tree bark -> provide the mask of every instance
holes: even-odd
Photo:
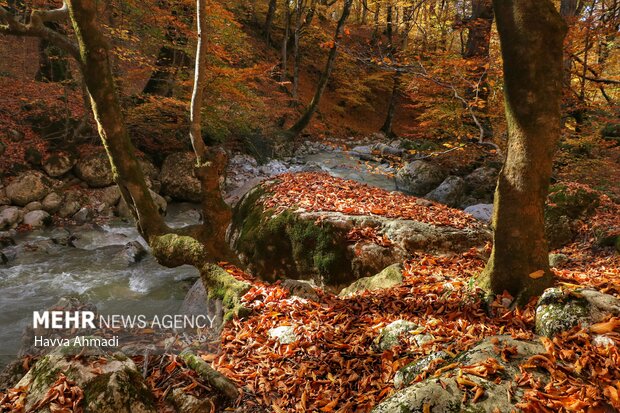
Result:
[[[385,135],[389,137],[393,136],[393,120],[395,113],[396,105],[399,93],[400,93],[401,74],[398,70],[394,75],[393,80],[393,87],[389,102],[387,115],[381,130]]]
[[[292,95],[295,100],[298,96],[299,72],[300,58],[299,47],[302,25],[301,19],[303,10],[302,9],[302,0],[295,0],[295,29],[294,34],[293,57],[293,82]]]
[[[501,294],[505,289],[515,297],[518,304],[523,304],[553,284],[548,261],[548,247],[544,230],[544,207],[551,175],[553,155],[560,136],[560,111],[563,69],[563,41],[566,31],[566,25],[550,0],[493,0],[501,44],[504,68],[506,114],[508,126],[508,145],[506,159],[498,180],[495,196],[493,221],[494,243],[491,256],[477,283],[490,294]]]
[[[196,156],[198,165],[201,165],[206,159],[206,150],[204,142],[202,138],[202,129],[201,125],[202,119],[202,111],[203,95],[207,77],[206,65],[207,61],[207,47],[206,36],[207,16],[206,12],[207,4],[206,0],[196,0],[196,6],[197,10],[196,14],[197,26],[197,42],[195,64],[193,91],[190,106],[190,140]]]
[[[269,44],[271,39],[271,30],[273,22],[277,7],[277,0],[270,0],[269,3],[268,10],[264,26],[264,31],[267,44]]]
[[[342,38],[345,23],[350,13],[350,11],[353,0],[345,0],[342,13],[337,25],[334,37],[333,45],[330,50],[325,68],[320,78],[313,98],[303,114],[297,122],[289,129],[289,133],[293,136],[299,135],[308,125],[318,107],[319,103],[324,92],[333,68],[334,63],[337,55],[338,46]]]
[[[290,30],[291,16],[290,7],[287,0],[285,7],[285,31],[284,36],[282,40],[281,51],[281,82],[285,82],[287,78],[288,66],[288,45],[290,34]]]

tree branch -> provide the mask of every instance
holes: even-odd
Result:
[[[61,8],[50,10],[35,10],[31,12],[30,18],[30,22],[26,24],[20,22],[5,8],[0,5],[0,22],[5,23],[0,25],[0,34],[20,36],[35,37],[45,39],[57,47],[79,60],[80,54],[78,46],[66,36],[61,34],[51,28],[46,27],[44,23],[53,22],[60,22],[68,19],[68,10],[65,2]]]

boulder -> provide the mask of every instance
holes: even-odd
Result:
[[[42,200],[42,209],[50,213],[55,213],[61,206],[63,202],[63,197],[55,192],[51,192]]]
[[[37,201],[34,201],[29,203],[23,208],[23,212],[26,213],[32,211],[39,210],[43,209],[43,206],[41,202]]]
[[[90,188],[99,188],[108,186],[113,183],[113,174],[109,159],[106,153],[104,152],[90,155],[78,161],[74,168],[75,174],[82,180],[87,183]]]
[[[465,182],[462,178],[455,176],[449,176],[436,188],[427,194],[426,194],[425,198],[453,207],[455,207],[459,205],[465,193]]]
[[[481,167],[476,169],[464,178],[467,188],[468,195],[482,203],[492,203],[498,175],[499,173],[497,169],[489,167]]]
[[[412,322],[404,320],[396,320],[382,329],[378,337],[376,338],[374,343],[379,351],[383,351],[390,350],[400,344],[400,336],[421,329],[418,325]]]
[[[476,204],[478,205],[473,205],[466,208],[464,212],[469,214],[478,220],[485,222],[491,222],[493,211],[493,204]]]
[[[140,262],[147,254],[146,249],[137,241],[131,241],[125,245],[123,249],[119,254],[120,257],[129,264],[134,264]]]
[[[26,411],[30,411],[36,405],[45,398],[47,394],[57,390],[65,394],[70,391],[72,385],[79,387],[83,392],[84,399],[81,405],[86,412],[110,413],[156,413],[153,396],[146,385],[141,374],[132,360],[120,355],[112,357],[92,356],[90,361],[97,364],[97,369],[92,368],[86,356],[70,358],[56,350],[54,352],[39,359],[26,375],[15,386],[27,389],[24,402]],[[46,412],[45,407],[34,411],[39,412]]]
[[[433,376],[403,389],[397,392],[380,403],[373,409],[371,413],[414,413],[428,411],[436,413],[469,412],[491,412],[510,413],[515,410],[515,405],[523,396],[523,390],[514,384],[511,379],[520,373],[519,364],[533,355],[545,353],[545,347],[538,341],[527,341],[514,339],[509,336],[497,336],[486,338],[472,349],[460,354],[453,361],[461,363],[451,364],[452,368],[447,368],[437,376]],[[480,363],[488,363],[489,359],[493,359],[493,363],[498,366],[498,372],[485,378],[464,372],[459,372],[460,366],[474,365]],[[458,382],[462,377],[484,389],[484,395],[474,404],[471,397],[464,398]],[[498,350],[505,347],[516,348],[516,354],[507,361],[503,360]]]
[[[580,324],[583,327],[600,322],[610,316],[620,316],[620,300],[610,295],[591,289],[582,289],[570,290],[559,288],[550,288],[545,291],[538,301],[536,311],[536,333],[551,338]]]
[[[106,206],[111,207],[115,206],[120,202],[121,196],[120,190],[117,185],[113,185],[102,189],[97,192],[97,196],[98,200],[106,205]]]
[[[422,160],[417,160],[407,164],[396,173],[396,183],[398,188],[413,195],[422,196],[426,194],[439,185],[446,177],[446,173],[437,164]]]
[[[188,152],[177,152],[168,156],[163,163],[161,172],[159,176],[162,186],[162,190],[164,194],[181,201],[200,202],[201,198],[201,184],[194,172],[195,162],[195,156]]]
[[[52,222],[51,216],[46,212],[42,210],[37,210],[26,213],[24,217],[23,222],[24,225],[28,225],[32,228],[41,228],[48,225]]]
[[[49,156],[42,162],[42,166],[47,175],[55,178],[60,177],[64,175],[70,171],[75,165],[76,161],[71,155],[63,153],[56,154]]]
[[[350,155],[360,158],[362,160],[372,161],[376,161],[377,159],[373,154],[373,149],[372,145],[367,145],[365,146],[357,146],[352,149],[349,151]]]
[[[390,266],[374,276],[361,278],[342,290],[339,294],[342,298],[348,296],[360,291],[370,291],[391,288],[402,284],[403,280],[402,271],[403,269],[402,264],[398,263]]]
[[[165,215],[167,208],[167,201],[160,195],[149,189],[150,194],[158,208],[160,214]],[[118,215],[124,218],[128,218],[132,217],[131,212],[127,204],[123,198],[121,198],[118,204]]]
[[[297,341],[299,338],[295,332],[294,327],[290,326],[281,326],[270,329],[268,332],[269,336],[273,339],[277,340],[282,344],[290,344]]]
[[[11,201],[10,200],[6,194],[6,192],[5,188],[0,188],[0,206],[9,205],[10,205]]]
[[[312,282],[300,280],[287,279],[282,282],[282,286],[287,289],[288,289],[291,296],[294,296],[308,300],[315,301],[315,302],[319,301],[319,297]]]
[[[67,218],[72,216],[80,210],[81,206],[81,205],[78,201],[72,200],[68,200],[62,204],[58,212],[58,215],[63,218]]]
[[[419,374],[423,373],[429,366],[433,362],[437,363],[436,360],[442,360],[443,364],[452,358],[445,352],[443,351],[438,351],[422,357],[398,370],[394,378],[394,388],[399,389],[408,386],[415,378]]]
[[[95,216],[95,215],[94,211],[90,208],[88,207],[84,207],[80,209],[72,216],[72,219],[76,221],[76,223],[81,224],[87,223],[93,220]]]
[[[269,196],[269,183],[256,187],[245,195],[235,207],[231,226],[228,233],[228,241],[243,263],[252,274],[264,280],[273,282],[279,278],[285,278],[312,280],[317,286],[336,292],[363,277],[373,276],[392,264],[400,263],[414,252],[421,251],[441,253],[462,252],[472,247],[484,245],[490,238],[490,232],[478,225],[462,228],[435,225],[430,223],[372,215],[349,215],[338,212],[327,211],[307,212],[302,209],[290,208],[275,212],[264,207],[263,198]],[[375,240],[362,238],[352,243],[347,235],[353,230],[370,228],[391,241],[386,244],[378,244]]]
[[[209,398],[198,398],[180,388],[176,388],[169,393],[168,398],[175,408],[177,412],[190,413],[202,413],[211,411],[214,404]]]
[[[568,256],[564,254],[549,254],[549,266],[552,268],[560,268],[566,264],[569,260]]]
[[[12,228],[17,225],[22,221],[24,214],[19,208],[15,207],[8,207],[0,212],[0,230],[8,229]]]
[[[160,172],[156,166],[149,160],[141,157],[138,161],[142,170],[148,187],[154,191],[159,192],[161,188],[161,183],[159,180],[159,176]]]
[[[49,193],[51,181],[38,171],[28,171],[16,177],[6,188],[6,194],[12,203],[19,206],[24,206],[33,201],[40,201]]]

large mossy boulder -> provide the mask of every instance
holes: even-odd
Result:
[[[602,321],[610,316],[620,316],[620,300],[610,295],[591,289],[581,289],[571,290],[559,288],[550,288],[545,291],[538,301],[536,311],[536,333],[551,338],[578,325],[585,327]]]
[[[97,363],[97,369],[93,368],[87,359],[68,357],[57,350],[50,354],[42,357],[17,384],[17,388],[23,387],[28,389],[25,401],[25,411],[45,413],[50,412],[48,404],[42,403],[41,407],[33,408],[40,403],[63,375],[83,391],[83,399],[80,405],[86,412],[109,413],[147,413],[156,412],[152,393],[148,389],[141,374],[132,360],[121,355],[106,357],[99,356],[91,361]]]
[[[399,263],[389,266],[374,276],[361,278],[342,290],[339,295],[345,297],[361,291],[371,291],[390,288],[403,284],[403,274],[402,276],[403,266]]]
[[[373,276],[390,265],[401,262],[413,253],[419,251],[428,251],[440,253],[461,252],[476,246],[482,246],[491,239],[489,231],[476,224],[463,228],[457,228],[412,220],[392,218],[376,215],[352,215],[331,211],[309,211],[296,206],[277,208],[266,208],[264,201],[269,198],[278,180],[273,180],[255,187],[242,198],[234,209],[232,223],[228,236],[230,244],[251,273],[266,281],[274,281],[280,278],[312,280],[317,286],[337,291],[364,277]],[[351,241],[349,234],[353,231],[369,228],[389,240],[389,243],[377,243],[376,239],[368,238]],[[430,205],[422,208],[434,208]]]
[[[544,353],[545,349],[541,342],[517,340],[507,336],[497,336],[487,338],[470,350],[460,354],[453,361],[453,368],[444,370],[438,377],[434,376],[403,389],[383,401],[373,409],[371,413],[415,413],[429,411],[436,413],[475,412],[494,412],[509,413],[515,411],[515,403],[519,401],[523,395],[523,391],[520,387],[514,386],[513,377],[519,374],[519,364],[531,356]],[[484,390],[484,395],[474,403],[471,397],[464,398],[459,381],[464,379],[474,383]],[[490,374],[485,378],[470,374],[466,370],[458,372],[462,367],[475,365],[486,363],[495,366],[496,374]],[[516,349],[515,355],[507,361],[503,360],[498,349],[508,347]]]

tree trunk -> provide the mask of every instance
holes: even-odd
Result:
[[[271,30],[273,22],[277,7],[277,0],[270,0],[269,3],[268,10],[266,18],[264,27],[264,31],[266,39],[267,44],[269,44],[271,39]]]
[[[400,89],[400,80],[401,74],[398,70],[394,75],[393,80],[393,89],[390,98],[387,115],[383,125],[380,130],[388,137],[393,136],[392,125],[393,127],[393,119],[395,114],[396,104]]]
[[[290,34],[291,13],[289,5],[287,0],[285,7],[285,31],[284,36],[282,40],[281,53],[281,82],[285,82],[287,78],[288,64],[287,60],[288,56],[288,45]]]
[[[330,50],[325,68],[320,78],[313,98],[303,115],[300,118],[289,130],[290,133],[293,137],[299,135],[308,125],[318,106],[325,89],[333,68],[334,63],[336,59],[338,46],[341,40],[345,23],[349,15],[353,0],[345,0],[342,13],[337,25],[334,37],[334,43]]]
[[[108,154],[115,179],[123,196],[136,220],[138,230],[152,249],[153,256],[163,265],[174,267],[185,264],[193,265],[200,270],[202,280],[210,297],[221,299],[228,310],[227,317],[245,310],[240,304],[240,298],[249,287],[247,284],[236,280],[225,272],[215,270],[211,262],[219,258],[220,250],[226,249],[226,244],[221,244],[216,241],[219,235],[215,237],[211,244],[201,242],[193,235],[198,232],[193,228],[179,230],[179,234],[175,233],[166,225],[150,195],[141,169],[135,154],[135,150],[128,136],[116,91],[109,61],[108,43],[102,34],[97,23],[97,0],[67,0],[70,16],[80,49],[79,63],[91,101],[100,136]],[[212,190],[215,181],[219,190],[219,176],[209,175],[209,179],[203,179],[203,189]],[[222,164],[217,159],[199,170],[205,173],[212,172]],[[217,205],[221,200],[215,199],[210,202]]]
[[[45,82],[61,82],[72,79],[67,53],[62,50],[46,39],[40,39],[39,44],[39,68],[35,76],[35,80]],[[47,23],[44,25],[55,31],[60,31],[60,26],[56,23]]]
[[[196,156],[198,165],[202,165],[206,158],[206,150],[204,142],[202,138],[202,129],[201,125],[202,119],[201,112],[207,72],[206,73],[207,54],[208,52],[206,38],[207,15],[206,12],[207,4],[206,0],[196,0],[197,14],[197,40],[193,90],[190,107],[190,140]]]
[[[177,76],[179,71],[189,67],[190,59],[184,51],[179,49],[168,46],[162,46],[159,51],[155,66],[157,67],[152,74],[143,90],[144,94],[168,97],[172,96]]]
[[[508,144],[506,160],[499,177],[495,195],[493,223],[494,233],[494,243],[491,256],[477,283],[490,294],[501,294],[505,289],[514,296],[519,304],[523,304],[552,284],[552,274],[549,268],[547,243],[544,230],[544,206],[548,190],[554,151],[560,136],[560,111],[563,68],[563,41],[566,31],[565,23],[550,0],[494,0],[494,4],[501,44],[504,68],[506,111],[508,127]]]
[[[300,59],[299,46],[302,25],[301,21],[302,15],[302,0],[295,0],[295,28],[294,35],[293,58],[293,63],[294,67],[293,72],[293,82],[292,95],[295,100],[298,96],[299,72]]]

